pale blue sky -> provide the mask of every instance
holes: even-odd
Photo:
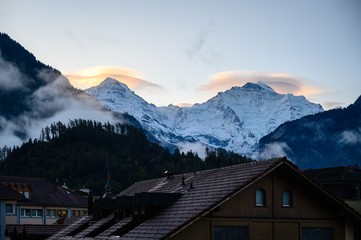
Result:
[[[132,76],[146,80],[135,83],[126,82],[134,91],[148,101],[158,105],[202,102],[233,85],[241,85],[248,81],[263,81],[281,92],[291,92],[296,95],[303,94],[310,100],[322,104],[326,109],[337,105],[346,106],[353,102],[361,93],[361,0],[345,0],[259,1],[255,0],[223,1],[106,1],[34,0],[30,1],[0,0],[0,31],[8,34],[36,56],[39,60],[56,68],[65,74],[82,75],[78,70],[104,66],[119,68],[117,74],[125,74],[122,69],[132,70]],[[291,84],[292,88],[285,88]]]

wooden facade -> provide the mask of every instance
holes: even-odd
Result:
[[[306,239],[303,235],[303,229],[313,229],[317,228],[322,229],[332,229],[333,239],[338,240],[347,240],[358,239],[358,234],[353,223],[346,220],[345,215],[343,211],[335,208],[334,204],[316,189],[295,176],[284,170],[278,169],[254,183],[228,200],[205,216],[201,217],[198,221],[194,222],[172,237],[171,240],[180,240],[184,239],[191,240],[213,240],[215,235],[214,230],[216,226],[240,226],[247,227],[248,231],[248,239],[254,239],[297,240]],[[256,206],[256,190],[263,189],[266,195],[264,206]],[[292,204],[288,207],[283,206],[282,197],[282,193],[287,190],[292,193]]]

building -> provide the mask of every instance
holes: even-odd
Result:
[[[279,158],[204,171],[175,175],[169,173],[163,178],[149,180],[136,183],[123,191],[115,197],[99,199],[95,201],[89,216],[84,217],[72,225],[63,229],[48,239],[78,239],[82,238],[109,239],[170,239],[174,240],[183,239],[213,240],[226,239],[304,239],[360,239],[361,216],[355,211],[343,202],[336,198],[320,185],[309,178],[299,169],[285,158]]]
[[[5,239],[5,233],[6,221],[8,217],[9,217],[7,213],[11,213],[12,211],[12,207],[18,200],[23,199],[23,196],[17,192],[1,184],[0,185],[0,227],[1,225],[0,232],[0,236],[1,240]]]
[[[58,219],[74,216],[82,216],[87,214],[88,202],[86,198],[44,178],[33,178],[4,176],[0,176],[1,224],[1,240],[3,240],[6,225],[43,224],[53,224],[60,220]]]

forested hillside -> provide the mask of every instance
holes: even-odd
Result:
[[[93,190],[95,194],[102,194],[107,178],[107,166],[111,177],[111,183],[116,193],[137,181],[158,177],[162,177],[165,170],[171,171],[175,174],[230,165],[249,161],[251,160],[237,154],[220,149],[213,151],[206,149],[207,155],[204,161],[192,152],[182,153],[177,149],[172,153],[155,143],[150,142],[141,130],[127,125],[117,124],[113,125],[108,123],[104,124],[96,121],[76,119],[71,121],[66,125],[60,122],[54,123],[42,130],[39,139],[31,139],[20,147],[10,149],[2,148],[2,156],[6,156],[5,160],[0,162],[0,174],[7,175],[34,177],[44,177],[53,181],[58,178],[61,184],[65,182],[70,188],[75,189],[85,186]]]

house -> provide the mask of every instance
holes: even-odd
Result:
[[[0,227],[1,225],[0,232],[0,239],[3,240],[5,239],[5,234],[6,220],[8,213],[12,213],[13,209],[12,209],[14,204],[19,200],[23,198],[23,196],[17,192],[1,184],[0,185]]]
[[[72,240],[84,238],[91,239],[170,239],[174,240],[183,239],[211,240],[230,239],[304,239],[360,239],[361,216],[353,209],[328,192],[325,188],[305,175],[302,171],[285,158],[277,158],[210,170],[177,175],[173,175],[168,172],[164,178],[153,179],[136,183],[112,198],[102,198],[94,202],[89,216],[85,216],[72,225],[63,229],[48,239],[55,239]]]
[[[1,240],[4,240],[5,226],[8,224],[22,225],[26,224],[30,225],[43,224],[53,224],[57,222],[60,217],[82,216],[87,214],[88,202],[86,198],[46,179],[42,178],[33,178],[6,176],[0,176],[0,189],[1,211]],[[29,228],[29,231],[34,228]]]

